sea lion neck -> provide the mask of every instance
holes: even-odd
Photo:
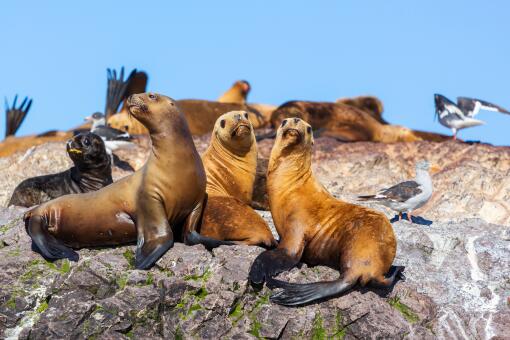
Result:
[[[311,151],[304,149],[285,154],[285,151],[273,148],[268,165],[268,183],[267,181],[269,195],[274,191],[275,195],[283,191],[288,192],[301,188],[308,183],[309,180],[313,180],[313,176],[311,166]]]
[[[245,202],[250,202],[253,191],[257,162],[257,149],[255,141],[247,152],[237,153],[228,148],[213,134],[210,145],[203,156],[204,163],[212,166],[206,166],[207,178],[207,191],[210,195],[223,196],[233,196]],[[218,172],[213,174],[210,172]]]
[[[183,144],[184,142],[187,146],[194,145],[188,125],[182,114],[178,113],[170,119],[166,118],[163,124],[154,124],[154,126],[148,127],[149,133],[153,148],[153,151],[163,150],[169,148],[173,149],[175,144],[176,143]]]

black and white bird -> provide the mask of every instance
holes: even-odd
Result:
[[[433,186],[431,177],[429,173],[430,164],[427,160],[417,162],[416,167],[416,175],[414,179],[405,181],[386,189],[381,190],[375,195],[358,196],[359,201],[373,201],[388,207],[397,212],[399,215],[398,221],[402,218],[402,213],[407,213],[407,218],[412,223],[411,212],[423,206],[430,198],[433,192]]]
[[[127,132],[123,131],[110,127],[106,125],[106,120],[105,115],[99,112],[97,112],[92,115],[85,118],[86,121],[90,121],[92,124],[90,131],[91,132],[101,137],[105,143],[108,152],[110,153],[123,146],[132,145],[131,141],[132,137]]]
[[[493,111],[510,114],[508,110],[494,104],[482,100],[464,97],[457,97],[457,104],[454,103],[447,98],[439,94],[435,94],[435,114],[438,118],[440,123],[444,126],[451,129],[453,133],[453,138],[457,139],[457,132],[462,129],[485,124],[483,121],[473,118],[482,110]]]

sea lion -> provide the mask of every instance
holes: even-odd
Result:
[[[246,104],[246,98],[251,88],[248,82],[243,80],[239,80],[216,101],[189,99],[178,100],[177,102],[186,117],[192,135],[202,135],[212,131],[219,116],[226,112],[243,110],[248,112],[251,123],[254,128],[262,127],[268,125],[270,114],[274,109],[270,106],[266,106],[258,104]],[[126,131],[133,135],[147,133],[146,129],[134,119],[129,116],[127,112],[122,111],[112,116],[108,120],[108,124],[114,128]],[[258,110],[259,108],[265,113],[263,114]],[[144,83],[140,81],[140,83],[146,84],[146,78]]]
[[[149,130],[152,147],[147,163],[138,171],[98,191],[81,194],[67,195],[43,204],[27,212],[24,216],[27,231],[33,241],[36,250],[48,259],[68,258],[76,261],[79,255],[71,248],[118,245],[137,241],[135,264],[138,269],[145,269],[153,265],[174,243],[174,233],[184,233],[184,240],[193,233],[198,235],[195,230],[201,216],[205,197],[206,175],[199,155],[195,147],[185,119],[172,98],[154,93],[147,93],[129,96],[128,102],[130,113]]]
[[[313,129],[317,129],[321,136],[328,136],[346,142],[367,141],[387,143],[421,141],[421,140],[438,141],[444,141],[448,139],[445,135],[416,131],[397,125],[383,124],[377,120],[370,114],[353,106],[346,105],[341,103],[297,101],[290,101],[281,105],[278,109],[274,111],[271,117],[271,124],[276,129],[284,119],[291,117],[298,117],[310,123]]]
[[[311,165],[313,138],[311,125],[298,118],[287,118],[282,121],[270,157],[267,184],[271,211],[274,223],[280,237],[278,249],[263,252],[255,260],[250,271],[249,278],[252,284],[259,285],[266,280],[274,287],[284,288],[281,292],[272,295],[271,300],[276,303],[286,305],[298,305],[339,294],[347,290],[358,282],[362,285],[371,284],[382,286],[391,286],[404,267],[391,267],[396,251],[396,240],[392,226],[384,214],[368,208],[337,200],[317,181],[312,172]],[[292,284],[272,279],[276,274],[294,267],[300,260],[311,265],[326,265],[340,270],[342,277],[335,281],[304,284]]]
[[[364,111],[372,115],[372,117],[379,121],[380,123],[385,124],[389,124],[382,118],[382,114],[384,110],[383,104],[381,100],[376,97],[372,96],[360,96],[356,97],[343,98],[337,99],[336,103],[344,104],[355,107]]]
[[[208,149],[203,153],[202,158],[207,176],[207,184],[206,189],[208,197],[200,230],[200,234],[214,239],[230,241],[237,244],[259,245],[269,247],[277,244],[266,222],[250,206],[253,192],[257,162],[257,149],[254,133],[246,111],[232,111],[220,116],[216,122]]]
[[[234,103],[243,105],[246,104],[247,97],[251,89],[250,85],[247,81],[243,80],[238,80],[223,94],[219,97],[217,101],[221,103]]]
[[[112,174],[110,157],[107,154],[103,140],[98,136],[92,133],[78,134],[66,143],[66,149],[69,156],[75,165],[69,169],[59,173],[41,176],[25,179],[15,188],[8,205],[31,207],[64,195],[83,193],[98,190],[112,183]]]

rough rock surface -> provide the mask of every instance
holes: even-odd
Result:
[[[133,269],[133,246],[103,249],[81,249],[79,262],[57,261],[51,264],[33,252],[21,218],[25,209],[13,207],[0,209],[0,338],[96,338],[107,339],[130,338],[270,338],[299,339],[359,338],[470,339],[508,338],[510,333],[510,218],[506,209],[510,191],[510,149],[478,145],[421,143],[386,145],[366,143],[344,144],[320,137],[315,143],[314,170],[327,188],[339,197],[353,202],[357,194],[368,193],[412,175],[415,159],[427,158],[439,165],[442,170],[433,177],[436,195],[422,210],[421,216],[434,222],[430,225],[422,225],[401,221],[393,224],[398,241],[397,265],[405,265],[406,281],[397,283],[392,290],[379,291],[360,289],[322,303],[298,308],[288,308],[271,304],[268,299],[271,290],[254,291],[246,282],[249,266],[262,249],[248,246],[221,247],[210,253],[201,246],[189,247],[177,243],[149,272]],[[28,154],[0,159],[0,200],[5,203],[17,182],[26,177],[64,170],[69,164],[62,143],[52,143],[37,147]],[[329,268],[302,266],[280,275],[281,279],[300,282],[335,279],[339,273]],[[144,163],[147,145],[119,152],[119,157],[137,168]],[[258,146],[262,157],[267,157],[272,141],[264,141]],[[195,138],[200,153],[204,151],[210,138]],[[115,167],[113,176],[117,179],[128,173]],[[271,224],[270,212],[261,211],[261,215]],[[392,217],[390,210],[373,205]]]

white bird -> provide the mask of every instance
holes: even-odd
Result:
[[[358,196],[359,200],[364,201],[372,201],[386,206],[399,213],[398,221],[401,219],[403,213],[407,213],[408,220],[412,223],[411,212],[421,207],[429,200],[432,195],[433,189],[433,185],[429,171],[430,165],[428,161],[424,160],[416,163],[416,175],[414,179],[402,182],[391,187],[380,191],[375,195]]]
[[[454,103],[447,98],[439,94],[435,94],[435,113],[442,125],[452,130],[454,139],[457,139],[457,132],[462,129],[485,124],[483,121],[473,118],[482,110],[495,111],[510,114],[508,110],[482,100],[464,97],[457,97],[457,104]]]

